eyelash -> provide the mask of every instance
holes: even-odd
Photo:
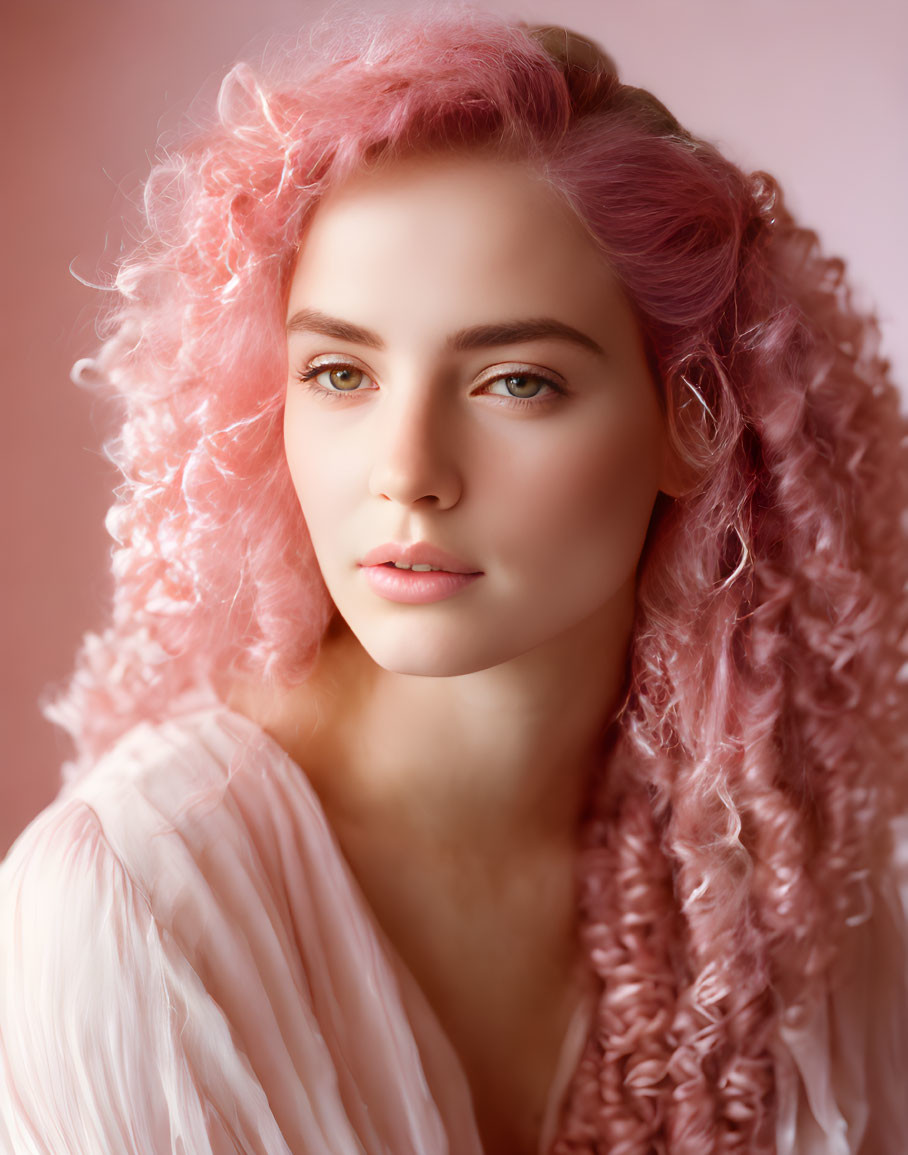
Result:
[[[352,369],[370,380],[365,372],[351,363],[340,361],[310,366],[295,376],[309,390],[321,396],[335,400],[345,396],[358,394],[360,390],[339,390],[327,389],[317,383],[315,379],[322,373],[340,369]],[[514,370],[489,377],[481,384],[485,387],[508,377],[526,377],[540,382],[549,387],[555,394],[563,395],[565,391],[558,382],[542,373]],[[508,407],[523,409],[541,407],[553,400],[551,395],[530,398],[506,397],[500,394],[488,394],[495,397]]]

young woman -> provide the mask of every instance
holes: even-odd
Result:
[[[851,310],[841,270],[789,216],[771,177],[744,174],[686,132],[650,94],[621,84],[610,61],[583,38],[462,10],[380,23],[284,58],[260,75],[241,65],[223,83],[215,125],[162,158],[146,184],[147,234],[119,271],[120,304],[98,358],[79,367],[123,399],[123,427],[109,450],[125,476],[110,518],[117,592],[109,630],[87,640],[68,694],[53,710],[79,747],[58,798],[22,835],[0,869],[0,1137],[11,1152],[501,1155],[765,1153],[895,1155],[907,1149],[908,965],[897,846],[906,808],[905,757],[905,421],[873,345],[874,324]]]

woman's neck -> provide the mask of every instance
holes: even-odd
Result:
[[[261,724],[305,770],[336,829],[382,831],[382,839],[399,838],[409,846],[508,861],[542,849],[544,854],[576,845],[577,826],[590,776],[601,759],[605,735],[623,697],[633,605],[631,589],[605,620],[584,624],[572,634],[494,668],[456,677],[434,678],[399,674],[378,668],[340,618],[326,636],[315,669],[307,682],[280,693],[235,684],[226,696],[228,703]]]

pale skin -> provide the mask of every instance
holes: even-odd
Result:
[[[528,165],[479,155],[412,158],[352,179],[321,202],[306,232],[290,286],[285,441],[288,464],[325,581],[339,611],[308,682],[282,693],[234,686],[228,699],[270,730],[309,777],[379,923],[425,992],[464,1063],[484,1144],[497,1155],[534,1155],[552,1076],[577,994],[578,945],[574,877],[578,817],[590,775],[600,763],[604,735],[622,699],[638,560],[657,493],[678,494],[683,486],[633,310],[600,253],[574,214]],[[401,604],[377,594],[364,579],[363,555],[384,543],[419,541],[444,549],[481,575],[462,591],[428,604]],[[529,321],[535,327],[493,335],[477,327]]]

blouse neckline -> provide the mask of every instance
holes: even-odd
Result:
[[[282,769],[293,788],[302,791],[322,824],[360,909],[387,956],[400,984],[402,997],[407,1003],[407,993],[418,1005],[418,1015],[411,1023],[418,1052],[422,1052],[419,1035],[425,1031],[441,1040],[454,1058],[471,1102],[472,1094],[460,1057],[422,987],[384,930],[341,847],[338,837],[328,819],[317,792],[300,764],[286,751],[282,745],[256,722],[218,701],[215,705],[170,717],[169,724],[185,724],[200,714],[210,714],[217,723],[225,722],[230,729],[247,731],[269,754],[268,765]],[[562,1042],[548,1094],[541,1124],[538,1155],[546,1155],[556,1135],[565,1099],[593,1025],[599,992],[599,981],[582,956],[574,969],[573,984],[575,992],[574,1007]]]

